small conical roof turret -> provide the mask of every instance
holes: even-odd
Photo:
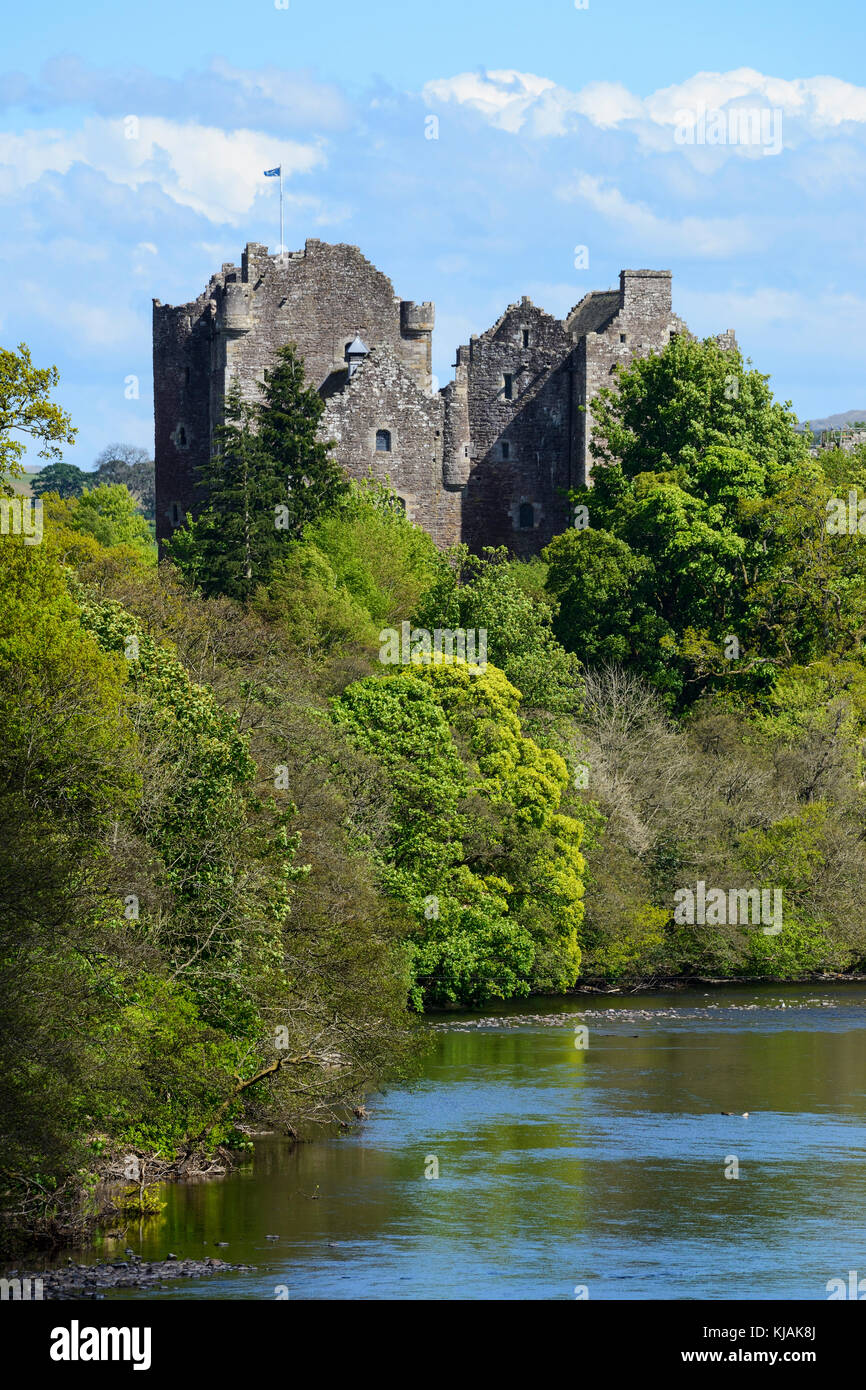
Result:
[[[369,350],[359,335],[357,333],[352,342],[348,344],[345,350],[345,355],[348,365],[348,373],[351,378],[360,363],[368,354]]]

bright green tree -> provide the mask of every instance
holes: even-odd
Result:
[[[66,499],[62,505],[50,509],[49,514],[60,525],[79,533],[93,536],[101,545],[109,548],[121,545],[130,546],[155,560],[155,549],[150,528],[127,487],[121,484],[101,484],[91,489],[87,489],[79,496]]]
[[[68,413],[50,399],[50,391],[58,384],[59,376],[56,367],[38,368],[33,364],[29,348],[22,342],[16,352],[0,347],[0,488],[6,487],[10,478],[20,476],[23,470],[21,462],[26,448],[25,440],[16,436],[24,436],[41,445],[38,451],[39,457],[59,461],[61,457],[60,444],[73,444],[76,434]]]
[[[422,662],[352,684],[335,703],[335,717],[360,747],[372,752],[387,770],[393,791],[390,826],[382,856],[384,882],[414,910],[417,926],[412,939],[417,1001],[469,1003],[526,993],[530,988],[563,989],[573,986],[579,969],[578,929],[582,918],[582,870],[579,823],[559,810],[567,779],[566,765],[556,753],[540,748],[522,733],[518,712],[520,694],[493,665],[481,671],[457,660],[440,664]]]

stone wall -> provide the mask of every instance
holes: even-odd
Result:
[[[474,551],[486,545],[506,545],[517,555],[534,554],[567,524],[566,490],[571,486],[570,431],[572,343],[562,324],[526,299],[509,307],[493,327],[459,351],[466,364],[471,472],[467,483],[463,513],[463,539]]]
[[[350,377],[328,396],[320,430],[321,438],[335,441],[335,453],[350,476],[359,480],[371,476],[388,483],[402,500],[409,518],[425,528],[441,547],[455,544],[460,540],[461,489],[443,486],[443,451],[444,407],[441,395],[432,396],[421,392],[412,373],[388,347],[373,349]]]
[[[660,352],[683,325],[671,312],[671,271],[622,270],[618,295],[608,292],[603,295],[587,296],[566,319],[566,328],[579,339],[574,382],[574,445],[576,481],[585,486],[591,481],[592,459],[590,448],[592,429],[592,400],[601,388],[615,385],[616,367],[629,365],[636,358],[653,351]]]
[[[294,341],[304,361],[307,380],[320,389],[345,368],[345,347],[359,333],[368,347],[389,346],[423,391],[430,391],[433,305],[400,300],[391,282],[352,245],[330,245],[311,238],[302,251],[272,257],[263,245],[248,243],[240,268],[228,263],[211,280],[204,294],[188,305],[173,307],[154,302],[154,370],[157,477],[157,537],[162,540],[173,530],[173,513],[196,506],[195,470],[212,448],[213,432],[222,419],[222,405],[230,380],[237,380],[245,397],[256,400],[265,371],[281,346]]]

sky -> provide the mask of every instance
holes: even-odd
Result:
[[[863,232],[866,173],[866,22],[853,0],[798,6],[776,0],[653,0],[439,0],[435,5],[414,0],[190,0],[132,5],[51,1],[6,15],[0,63],[0,346],[28,342],[38,365],[58,365],[58,398],[80,431],[64,457],[86,469],[112,441],[152,446],[151,300],[177,304],[195,298],[224,261],[238,262],[246,241],[279,244],[278,187],[263,170],[283,164],[286,245],[299,250],[307,237],[355,244],[387,275],[402,298],[435,301],[434,370],[441,385],[451,378],[455,350],[523,295],[561,317],[589,290],[614,287],[623,266],[672,269],[675,310],[700,337],[734,327],[744,351],[803,420],[866,406],[866,242]]]

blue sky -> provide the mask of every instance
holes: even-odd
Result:
[[[401,297],[436,301],[435,369],[442,384],[450,377],[455,346],[491,324],[508,302],[527,294],[552,313],[563,314],[589,289],[613,286],[623,265],[673,269],[675,308],[700,335],[734,326],[744,349],[803,418],[866,406],[866,243],[862,233],[866,179],[866,24],[853,2],[803,6],[778,3],[593,0],[582,10],[571,0],[419,3],[274,1],[62,5],[50,3],[6,17],[0,71],[1,343],[29,342],[38,363],[56,362],[62,376],[58,395],[81,431],[67,457],[85,468],[110,440],[151,444],[150,297],[178,303],[193,298],[223,261],[238,261],[246,240],[278,242],[276,183],[262,172],[281,160],[286,174],[286,243],[299,248],[308,236],[356,243],[392,280]],[[763,132],[737,142],[734,123],[743,109],[764,112]],[[588,266],[575,265],[577,246],[588,247]]]

